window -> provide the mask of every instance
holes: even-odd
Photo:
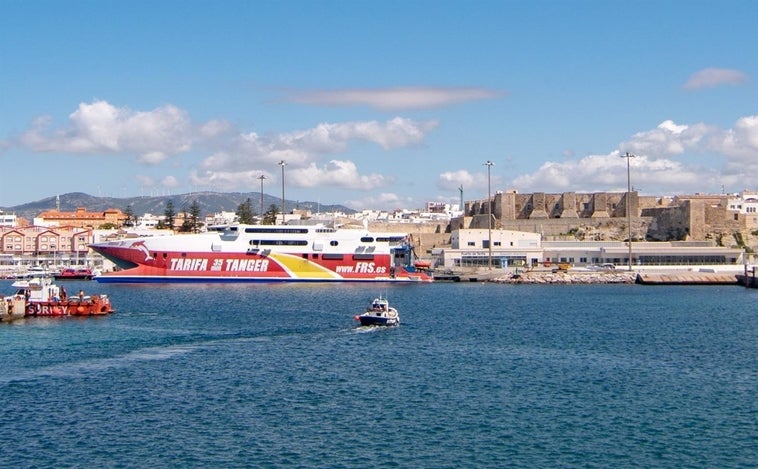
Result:
[[[261,240],[259,245],[266,246],[307,246],[309,241],[305,240]]]
[[[295,234],[308,234],[308,228],[265,228],[251,227],[249,228],[245,228],[245,233],[272,233]]]
[[[469,241],[468,243],[467,241],[467,246],[473,246],[471,247],[475,246],[475,242],[471,241]]]

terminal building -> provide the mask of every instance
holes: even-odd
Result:
[[[611,264],[618,267],[630,266],[629,243],[621,241],[543,241],[541,234],[537,233],[495,229],[458,229],[451,233],[451,247],[432,249],[435,268],[448,270],[489,267],[495,269],[544,267],[561,264],[567,264],[572,267],[587,267]],[[631,264],[635,269],[654,268],[688,269],[706,266],[716,269],[733,270],[742,268],[744,261],[743,249],[722,247],[706,241],[675,241],[671,242],[633,242],[631,248]]]

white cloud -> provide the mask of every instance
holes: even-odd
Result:
[[[178,179],[175,177],[170,175],[163,178],[162,177],[161,184],[162,186],[168,188],[175,188],[179,186],[180,185]]]
[[[136,178],[140,186],[145,187],[154,187],[156,184],[155,179],[149,176],[143,175],[136,175]]]
[[[691,149],[696,149],[701,146],[703,141],[718,130],[703,124],[696,124],[691,126],[679,125],[670,120],[663,122],[655,129],[634,134],[630,140],[619,145],[624,150],[636,154],[646,154],[653,158],[668,155],[677,155]]]
[[[254,133],[240,135],[226,150],[218,151],[200,162],[199,167],[202,173],[194,173],[195,178],[223,183],[229,190],[247,186],[248,177],[240,176],[249,172],[256,177],[262,173],[258,169],[251,172],[250,168],[272,167],[282,160],[286,162],[286,176],[288,183],[295,187],[336,187],[367,190],[393,183],[393,179],[378,174],[360,175],[354,162],[334,159],[319,167],[319,160],[325,156],[346,151],[352,141],[361,141],[373,143],[386,150],[421,145],[426,137],[437,125],[436,121],[417,122],[409,119],[397,117],[384,122],[370,121],[360,121],[340,123],[322,123],[313,128],[286,133],[261,135]]]
[[[709,144],[712,149],[723,153],[729,157],[741,163],[754,164],[758,164],[758,115],[742,117],[736,123],[734,128],[717,134],[712,137]]]
[[[324,166],[318,167],[313,163],[306,167],[286,171],[285,177],[287,181],[298,187],[310,188],[314,187],[325,186],[366,191],[392,184],[394,179],[378,174],[360,175],[355,164],[351,161],[337,160],[331,160]]]
[[[394,193],[381,193],[377,195],[369,196],[355,200],[348,200],[344,201],[344,205],[357,210],[369,209],[384,210],[392,210],[402,208],[414,207],[414,201],[408,197],[403,197]]]
[[[206,171],[243,171],[254,166],[270,166],[284,159],[289,166],[300,167],[307,166],[320,157],[346,151],[352,141],[362,141],[376,144],[386,150],[419,145],[423,143],[427,135],[438,126],[436,121],[419,122],[403,118],[397,117],[386,122],[370,121],[361,121],[338,123],[322,123],[313,128],[286,133],[261,135],[254,132],[240,135],[224,150],[218,151],[203,160],[199,166]]]
[[[544,163],[536,172],[518,177],[512,182],[520,192],[584,192],[627,191],[627,161],[617,150],[607,155],[591,155],[575,161],[555,162]],[[716,174],[709,170],[688,168],[681,162],[664,159],[651,159],[643,155],[632,158],[630,162],[632,186],[643,193],[662,194],[681,192],[688,192],[695,189],[710,177]]]
[[[669,120],[663,122],[654,129],[637,133],[619,146],[620,150],[604,155],[592,155],[576,160],[544,163],[537,171],[517,177],[513,182],[519,191],[572,191],[587,192],[617,190],[626,190],[626,159],[619,157],[627,151],[637,156],[630,161],[632,185],[649,194],[666,194],[708,191],[723,186],[738,190],[755,186],[754,175],[758,170],[758,116],[746,116],[739,119],[731,129],[723,130],[701,123],[687,125],[677,124]],[[699,162],[706,156],[706,163]]]
[[[191,170],[189,177],[189,181],[191,185],[212,187],[216,190],[223,191],[232,191],[236,190],[251,191],[260,189],[260,182],[259,177],[263,173],[254,170],[242,171],[203,171]],[[266,186],[272,182],[272,176],[268,174],[264,174],[267,178],[265,181],[264,192]]]
[[[290,91],[284,99],[298,103],[311,105],[334,106],[367,106],[386,111],[395,110],[420,109],[431,108],[472,101],[498,98],[504,93],[483,88],[429,87],[398,87],[394,88],[358,89],[346,89],[303,91]]]
[[[319,124],[312,128],[281,133],[261,134],[254,132],[232,136],[232,127],[225,121],[214,120],[199,124],[192,122],[187,112],[169,104],[146,112],[120,108],[101,100],[82,104],[69,116],[67,124],[60,128],[52,128],[50,117],[40,117],[15,143],[39,152],[54,152],[74,154],[132,154],[140,164],[156,165],[175,155],[200,148],[208,148],[209,154],[190,173],[189,178],[194,186],[211,186],[220,190],[248,189],[257,186],[259,174],[270,174],[255,168],[270,168],[281,160],[286,160],[290,184],[296,187],[312,187],[325,186],[367,190],[391,184],[394,179],[378,174],[359,174],[354,162],[334,159],[324,164],[318,162],[326,156],[344,152],[355,142],[372,143],[386,150],[422,145],[428,134],[438,126],[436,121],[419,121],[398,117],[383,121],[355,121]],[[160,183],[167,187],[179,187],[177,179],[171,176]],[[143,176],[138,176],[143,186],[156,183]]]
[[[159,162],[172,155],[188,151],[193,145],[193,126],[187,112],[171,105],[161,106],[151,111],[143,112],[133,111],[127,108],[118,108],[103,100],[90,103],[81,103],[76,111],[69,115],[68,124],[65,128],[49,130],[50,118],[37,118],[31,128],[20,136],[19,142],[35,151],[44,152],[58,152],[76,154],[111,154],[126,153],[139,155],[141,162],[152,164]]]
[[[744,73],[738,70],[732,69],[710,68],[706,68],[691,75],[683,87],[688,90],[695,90],[715,87],[723,85],[738,85],[747,82],[748,76]]]
[[[439,174],[436,185],[440,190],[451,191],[458,191],[463,185],[464,195],[473,192],[482,193],[486,194],[488,189],[488,182],[491,187],[492,192],[496,191],[499,185],[503,184],[503,178],[499,175],[495,173],[497,166],[494,165],[488,180],[488,175],[486,171],[479,173],[471,173],[466,170],[450,171]]]

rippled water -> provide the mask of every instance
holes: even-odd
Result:
[[[119,311],[104,318],[36,318],[0,327],[0,393],[5,397],[0,418],[0,467],[366,467],[758,467],[758,291],[729,286],[693,287],[649,287],[632,285],[548,286],[476,284],[378,285],[103,285],[86,282],[71,286],[109,294]],[[357,328],[352,318],[378,293],[386,294],[401,313],[402,326],[388,329]]]

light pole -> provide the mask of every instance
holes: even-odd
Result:
[[[489,160],[483,165],[486,165],[488,169],[488,197],[487,201],[488,211],[488,265],[489,270],[493,269],[492,268],[492,242],[491,231],[492,227],[491,198],[491,167],[495,164]]]
[[[263,174],[262,174],[257,178],[261,181],[260,200],[260,223],[258,224],[263,224],[264,206],[264,202],[263,189],[264,181],[267,177]]]
[[[626,209],[628,220],[628,270],[632,272],[632,235],[631,214],[630,203],[631,189],[630,166],[630,159],[636,156],[628,152],[620,156],[627,159],[627,174],[628,184],[626,198]]]
[[[286,211],[285,206],[285,170],[286,162],[282,159],[278,164],[281,166],[282,170],[282,215],[283,221],[282,219],[282,224],[285,224],[285,215]]]

